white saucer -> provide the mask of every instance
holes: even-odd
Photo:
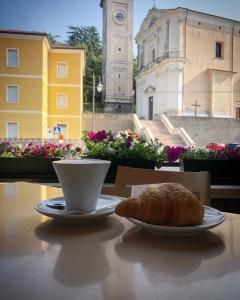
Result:
[[[206,206],[204,206],[204,217],[203,224],[194,226],[182,227],[178,227],[164,226],[154,225],[137,220],[132,218],[127,219],[136,225],[137,225],[148,231],[161,235],[168,236],[183,236],[194,235],[209,229],[217,226],[224,222],[225,218],[225,215],[221,212],[213,208]]]
[[[45,200],[35,205],[35,210],[44,215],[56,219],[67,222],[82,223],[93,222],[105,217],[113,213],[117,204],[121,201],[119,198],[105,195],[100,195],[97,204],[96,210],[90,213],[84,213],[77,211],[68,211],[66,208],[62,209],[53,208],[48,206],[49,205],[59,204],[65,206],[65,201],[63,197],[53,198]]]

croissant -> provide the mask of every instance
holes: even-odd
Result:
[[[182,185],[177,183],[163,183],[158,185],[150,185],[142,192],[138,198],[131,197],[118,204],[115,209],[116,214],[124,217],[133,218],[147,223],[166,226],[185,226],[198,225],[203,223],[204,209],[197,197]]]

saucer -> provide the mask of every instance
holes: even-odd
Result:
[[[37,211],[41,214],[61,221],[79,223],[85,223],[97,221],[113,213],[117,204],[121,201],[118,197],[109,196],[105,195],[100,195],[97,204],[96,209],[92,212],[88,213],[79,211],[68,211],[66,207],[65,201],[63,197],[54,198],[48,199],[36,204],[35,209]]]
[[[128,220],[134,224],[142,227],[143,229],[156,234],[167,236],[188,236],[197,234],[209,229],[213,228],[219,225],[224,222],[225,218],[225,214],[221,212],[216,209],[212,208],[213,207],[204,206],[204,215],[203,222],[201,225],[189,226],[179,227],[165,226],[155,225],[143,222],[132,218],[128,218]]]

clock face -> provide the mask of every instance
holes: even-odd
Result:
[[[123,24],[125,23],[127,19],[127,15],[125,11],[121,10],[117,10],[119,11],[114,12],[113,16],[114,22],[115,20],[115,23],[119,24]]]

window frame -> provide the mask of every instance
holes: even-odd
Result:
[[[8,84],[6,88],[6,103],[11,104],[18,104],[19,102],[19,85],[12,84]],[[8,88],[11,87],[16,87],[17,89],[17,101],[15,102],[10,102],[8,96],[9,98]]]
[[[215,46],[215,58],[218,59],[224,59],[224,42],[220,41],[216,41]],[[221,56],[217,56],[217,44],[221,45]]]
[[[56,74],[58,79],[68,79],[68,63],[66,62],[57,62],[57,74]],[[66,65],[66,76],[64,77],[59,76],[59,65],[62,64]]]
[[[64,93],[57,93],[56,96],[56,109],[62,111],[63,111],[67,110],[68,104],[68,94]],[[60,109],[58,105],[58,102],[59,98],[57,98],[61,95],[64,95],[66,100],[66,105],[64,109]]]
[[[19,137],[19,121],[15,121],[11,120],[13,121],[7,121],[5,122],[6,126],[6,137],[7,139],[11,139],[13,138],[9,138],[8,135],[8,125],[9,123],[13,123],[17,124],[17,135],[16,139],[20,138]]]
[[[151,61],[154,62],[156,61],[156,52],[155,47],[152,47],[151,50]]]
[[[13,68],[18,68],[20,67],[19,52],[20,52],[19,48],[6,48],[6,67]],[[17,65],[15,66],[9,66],[8,51],[11,50],[17,51]]]

